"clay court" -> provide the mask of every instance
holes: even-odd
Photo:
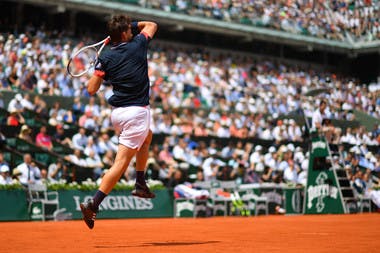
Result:
[[[94,230],[89,230],[82,221],[44,222],[0,222],[0,234],[1,252],[127,252],[131,253],[144,252],[154,253],[159,252],[203,253],[214,252],[379,252],[378,234],[380,227],[380,216],[376,214],[360,214],[356,215],[330,215],[276,216],[243,217],[187,218],[135,219],[111,220],[97,220]]]

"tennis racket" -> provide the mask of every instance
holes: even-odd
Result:
[[[97,43],[90,45],[85,46],[81,48],[77,51],[73,53],[68,62],[67,67],[67,72],[73,77],[79,77],[83,75],[93,69],[98,58],[98,57],[103,49],[110,41],[110,36]]]

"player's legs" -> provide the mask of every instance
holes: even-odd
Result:
[[[106,194],[109,194],[115,185],[117,183],[128,167],[131,160],[136,153],[138,149],[132,149],[123,145],[119,144],[117,153],[115,159],[114,163],[107,173],[103,177],[100,185],[99,190]]]
[[[116,155],[114,164],[110,169],[104,176],[98,191],[95,194],[92,199],[84,203],[81,203],[80,206],[83,216],[84,221],[91,230],[94,226],[94,222],[100,204],[103,200],[111,191],[114,186],[118,181],[127,168],[132,158],[136,153],[138,149],[132,149],[120,144],[119,143],[118,151]]]
[[[139,150],[139,154],[135,157],[138,159],[138,165],[136,185],[134,190],[132,191],[132,195],[144,198],[154,198],[155,196],[146,185],[144,176],[146,163],[147,162],[150,143],[152,138],[152,132],[149,130],[150,114],[149,108],[141,107],[128,107],[124,108],[120,107],[113,110],[111,117],[112,124],[117,132],[120,132],[119,139],[119,145],[114,164],[104,176],[98,190],[90,201],[80,205],[83,214],[83,218],[89,228],[93,228],[96,214],[100,204],[103,200],[111,191],[127,168],[133,156],[137,155],[137,151]]]
[[[150,129],[142,145],[136,154],[136,183],[135,188],[132,192],[132,195],[144,198],[154,198],[155,194],[151,192],[146,184],[145,179],[145,171],[146,165],[149,155],[149,149],[152,138],[152,133]]]
[[[119,144],[118,149],[113,166],[110,169],[103,177],[99,190],[105,194],[109,193],[128,167],[131,160],[139,149],[147,135],[147,131],[149,130],[149,109],[143,107],[134,106],[130,107],[121,107],[113,109],[111,116],[111,121],[116,132],[120,133],[118,138]]]
[[[132,192],[132,195],[143,198],[153,198],[156,196],[149,189],[145,181],[145,169],[149,154],[149,149],[152,138],[152,133],[150,130],[150,111],[149,107],[136,107],[118,108],[113,111],[112,117],[113,125],[122,130],[119,139],[119,143],[132,148],[136,148],[137,152],[136,153],[136,181],[135,188]]]
[[[146,164],[149,157],[149,148],[151,143],[152,137],[152,132],[150,129],[149,132],[143,144],[140,149],[140,150],[137,151],[136,156],[136,171],[144,171],[145,173]]]

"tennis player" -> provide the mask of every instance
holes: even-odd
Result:
[[[87,83],[87,89],[90,95],[94,95],[98,90],[104,79],[113,86],[113,95],[108,99],[108,103],[113,107],[111,116],[111,120],[115,131],[119,133],[119,140],[118,149],[114,163],[108,172],[104,175],[99,188],[91,200],[80,204],[81,209],[84,221],[91,230],[94,226],[95,217],[100,204],[103,200],[111,191],[120,178],[125,172],[134,156],[136,156],[136,182],[132,195],[143,198],[154,198],[155,194],[150,191],[145,181],[145,171],[152,135],[150,128],[149,85],[147,56],[148,44],[153,37],[157,30],[157,24],[149,21],[132,22],[128,16],[124,15],[115,15],[108,23],[108,30],[111,40],[111,49],[101,54],[95,66],[95,71],[93,75]]]

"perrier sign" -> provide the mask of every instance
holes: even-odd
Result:
[[[342,200],[342,196],[337,183],[336,174],[331,166],[331,163],[325,158],[329,157],[329,150],[328,145],[324,137],[313,137],[309,152],[309,161],[307,183],[305,190],[304,213],[307,214],[317,214],[340,213],[345,213]]]

